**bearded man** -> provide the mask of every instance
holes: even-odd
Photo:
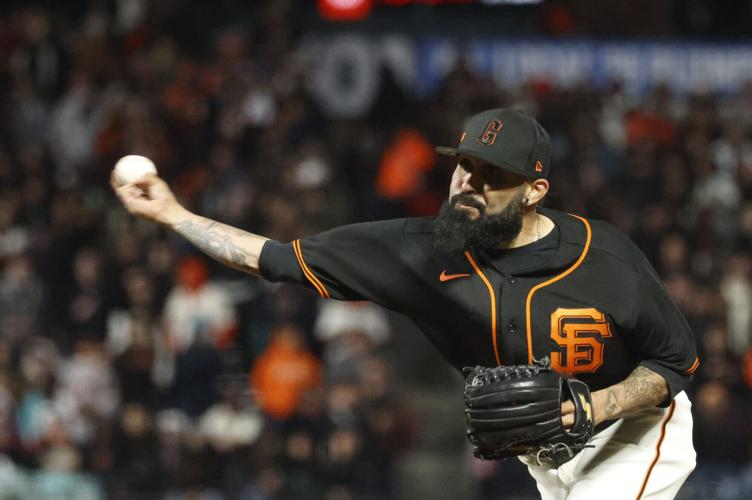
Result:
[[[551,141],[545,129],[532,117],[514,110],[492,109],[473,116],[466,122],[458,147],[436,149],[458,159],[449,188],[449,199],[436,218],[379,221],[349,225],[287,243],[276,242],[190,213],[177,202],[164,180],[149,174],[133,184],[112,186],[129,212],[171,228],[219,262],[270,281],[295,282],[310,287],[326,299],[371,301],[409,316],[449,363],[459,370],[469,366],[531,365],[543,359],[558,374],[583,382],[589,389],[586,417],[595,430],[586,447],[559,464],[541,463],[535,456],[521,455],[544,499],[587,498],[673,498],[696,463],[692,444],[690,403],[684,391],[699,363],[691,330],[641,251],[622,233],[609,224],[540,207],[549,189]],[[564,401],[556,418],[567,429],[575,425],[574,401]]]

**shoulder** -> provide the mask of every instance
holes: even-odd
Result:
[[[320,250],[326,252],[345,251],[351,254],[355,252],[363,256],[376,254],[383,257],[389,254],[402,254],[407,251],[412,251],[416,248],[426,249],[432,246],[432,220],[420,218],[401,218],[395,219],[356,223],[337,227],[304,239],[302,246],[308,252]]]
[[[338,226],[320,233],[322,235],[338,235],[343,234],[364,235],[368,236],[388,234],[400,234],[404,232],[409,219],[400,218],[402,219],[394,219],[359,222]]]
[[[341,226],[319,233],[323,237],[343,237],[356,238],[361,237],[369,239],[384,239],[401,238],[407,235],[432,234],[433,230],[433,218],[399,218],[395,219],[361,222]]]
[[[548,209],[542,213],[554,220],[562,233],[562,239],[581,248],[587,247],[587,251],[590,257],[596,256],[610,260],[616,260],[635,270],[645,261],[644,254],[627,235],[611,223],[601,220],[589,218]]]
[[[592,229],[591,248],[590,252],[592,256],[625,279],[630,275],[637,283],[646,271],[651,271],[652,267],[644,253],[625,233],[612,224],[601,220],[593,219],[588,221]]]
[[[414,234],[427,233],[432,233],[435,217],[416,217],[414,218],[400,218],[372,221],[355,223],[339,227],[342,228],[349,228],[352,230],[376,230],[391,231]]]
[[[433,234],[435,217],[422,217],[420,218],[413,218],[405,219],[405,233],[410,234]]]
[[[600,251],[625,261],[631,265],[636,265],[644,259],[644,254],[634,242],[622,231],[612,224],[605,221],[594,219],[589,220],[592,230],[592,240],[591,244],[594,251]]]

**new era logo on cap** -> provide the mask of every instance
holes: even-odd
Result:
[[[531,178],[544,178],[548,176],[551,150],[551,143],[548,133],[535,119],[520,111],[505,109],[492,109],[480,113],[471,117],[465,125],[463,134],[457,147],[437,147],[436,151],[442,154],[455,156],[465,155],[479,159],[497,167]],[[475,139],[466,141],[466,136]]]

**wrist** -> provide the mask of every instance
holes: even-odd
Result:
[[[185,220],[188,216],[191,213],[179,204],[177,203],[162,211],[159,215],[158,222],[163,225],[174,229],[174,226]]]
[[[593,408],[593,419],[594,427],[605,421],[615,417],[610,414],[607,402],[609,391],[605,390],[600,390],[592,393],[591,397]],[[610,410],[613,411],[613,406]]]

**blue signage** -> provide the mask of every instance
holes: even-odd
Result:
[[[532,79],[542,78],[567,87],[581,82],[589,85],[602,86],[614,80],[622,81],[628,90],[639,93],[658,83],[664,83],[679,91],[694,91],[702,89],[719,92],[733,91],[746,81],[752,79],[752,43],[646,42],[557,41],[529,39],[499,39],[459,41],[444,39],[430,39],[418,44],[418,78],[416,89],[419,94],[429,94],[435,91],[447,72],[453,68],[460,57],[464,58],[472,68],[503,86],[514,86]]]

